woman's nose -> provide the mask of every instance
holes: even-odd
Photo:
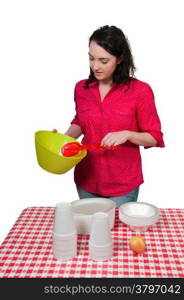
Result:
[[[99,63],[97,62],[93,62],[93,68],[96,72],[99,68]]]

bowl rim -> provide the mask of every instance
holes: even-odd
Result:
[[[159,215],[160,211],[159,208],[152,204],[147,202],[142,202],[136,201],[138,202],[134,202],[130,201],[132,202],[127,202],[122,204],[119,208],[119,212],[120,214],[125,216],[126,217],[137,219],[138,219],[140,218],[133,215],[132,216],[128,214],[123,211],[123,206],[132,205],[140,205],[138,204],[142,205],[151,206],[155,211],[153,215],[151,216],[140,215],[140,217],[146,218],[147,219],[151,219],[158,215]]]
[[[35,143],[37,143],[43,147],[44,149],[53,154],[57,156],[58,157],[70,160],[77,160],[81,158],[83,158],[87,155],[87,151],[85,149],[80,151],[82,152],[77,156],[62,156],[55,152],[50,150],[51,149],[49,149],[41,142],[40,141],[38,137],[38,133],[44,132],[53,134],[57,135],[68,136],[66,135],[58,132],[54,132],[46,130],[40,130],[35,132]],[[78,142],[77,140],[71,137],[74,141]],[[80,145],[80,142],[79,143]]]
[[[101,211],[97,211],[99,212],[103,212],[104,213],[108,212],[109,213],[113,210],[115,209],[116,205],[116,203],[112,200],[108,198],[98,197],[92,197],[90,198],[86,198],[75,200],[71,202],[71,206],[72,212],[75,214],[73,215],[80,216],[84,216],[89,217],[87,216],[91,217],[94,213],[95,215],[95,212],[90,214],[80,213],[78,213],[74,211],[73,210],[75,204],[80,202],[80,203],[85,201],[88,200],[86,201],[90,200],[99,199],[99,198],[104,200],[108,200],[108,202],[112,204],[112,208]]]

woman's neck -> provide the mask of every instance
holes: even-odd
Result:
[[[106,80],[99,80],[99,85],[102,86],[106,86],[111,87],[113,83],[113,80],[112,79],[108,79]]]

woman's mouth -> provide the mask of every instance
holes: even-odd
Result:
[[[97,75],[101,75],[103,73],[101,72],[94,72],[96,76]]]

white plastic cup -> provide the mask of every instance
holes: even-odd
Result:
[[[54,220],[53,231],[53,242],[52,246],[53,250],[53,257],[59,260],[64,260],[71,259],[77,255],[77,232],[71,207],[70,203],[61,202],[56,204]]]
[[[89,242],[89,256],[92,260],[101,261],[112,259],[111,258],[113,254],[112,251],[112,237],[109,223],[108,216],[106,213],[99,212],[94,214],[92,218],[91,231]]]
[[[61,249],[53,248],[53,257],[58,260],[61,261],[73,259],[76,255],[75,251],[73,250],[75,249],[64,251],[59,250]]]
[[[103,261],[110,260],[112,257],[113,255],[112,246],[111,244],[109,251],[104,252],[100,253],[102,252],[98,253],[100,252],[95,252],[95,248],[90,247],[89,250],[89,255],[90,259],[94,260],[95,261]]]
[[[104,246],[98,246],[94,245],[89,242],[89,257],[93,260],[98,261],[102,261],[111,259],[113,255],[113,244],[111,243]]]
[[[72,212],[70,203],[61,202],[56,204],[54,220],[53,231],[55,234],[62,235],[69,235],[75,233],[76,233],[76,229],[74,221],[73,213]]]
[[[61,238],[63,237],[59,238],[54,236],[54,233],[53,236],[53,245],[58,248],[61,247],[59,248],[65,249],[73,247],[75,247],[77,243],[77,236],[75,235],[73,235],[70,239],[66,240]]]
[[[112,243],[112,237],[109,223],[108,216],[106,213],[100,212],[98,212],[94,214],[92,218],[91,231],[90,238],[89,242],[96,246],[104,246],[109,244]]]
[[[61,236],[55,235],[53,232],[53,257],[59,260],[64,260],[71,259],[77,255],[77,235],[75,234],[69,236],[69,238],[63,238],[63,236]]]
[[[93,248],[94,252],[96,253],[103,254],[103,252],[106,256],[106,253],[110,253],[112,250],[112,243],[109,244],[104,246],[99,246],[93,245],[93,244],[89,242],[89,248]]]

